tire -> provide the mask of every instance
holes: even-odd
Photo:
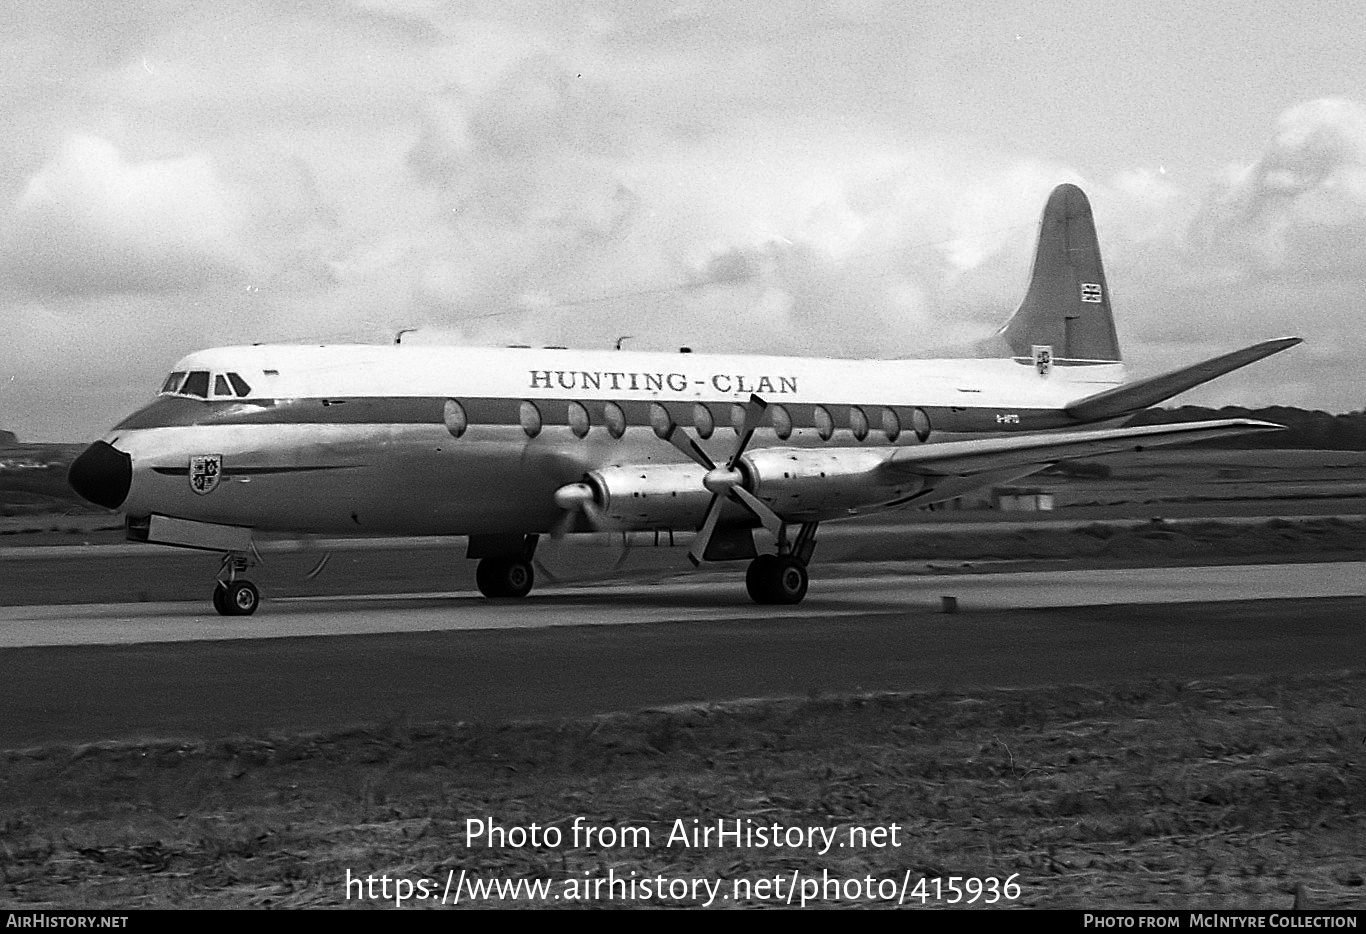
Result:
[[[227,585],[221,582],[217,582],[214,587],[212,597],[212,604],[217,613],[222,616],[234,615],[226,602]]]
[[[481,594],[488,598],[495,598],[500,596],[498,581],[501,561],[493,558],[484,558],[479,561],[476,570],[476,583]]]
[[[774,574],[774,567],[779,560],[778,556],[770,554],[764,554],[754,559],[750,564],[746,574],[746,587],[753,601],[759,604],[770,604],[776,602],[772,590]]]
[[[534,570],[529,562],[519,559],[500,559],[486,558],[481,560],[476,570],[476,583],[481,593],[487,598],[523,598],[530,592],[534,584]]]
[[[224,592],[223,601],[229,611],[227,615],[242,616],[248,616],[253,614],[259,606],[260,598],[259,590],[251,582],[244,580],[238,580],[228,584]]]

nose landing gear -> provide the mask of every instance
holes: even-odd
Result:
[[[257,587],[248,580],[237,578],[238,574],[244,572],[254,563],[249,556],[238,553],[229,553],[224,555],[222,567],[212,595],[212,603],[216,611],[223,616],[249,616],[255,612],[260,602],[260,593]]]

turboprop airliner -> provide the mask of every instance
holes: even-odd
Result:
[[[819,523],[897,508],[930,505],[1031,474],[1059,461],[1281,428],[1248,418],[1124,428],[1131,414],[1299,342],[1297,338],[1274,339],[1154,377],[1126,382],[1090,205],[1080,188],[1062,184],[1046,201],[1028,293],[1014,315],[970,356],[958,359],[868,360],[541,348],[476,348],[417,344],[225,347],[194,352],[177,362],[154,399],[84,451],[70,467],[69,483],[86,500],[124,513],[130,540],[221,552],[224,564],[211,592],[221,615],[253,614],[261,593],[244,575],[254,562],[256,533],[466,536],[479,590],[489,598],[524,598],[534,586],[533,556],[539,539],[606,530],[696,530],[688,555],[693,563],[745,561],[748,594],[760,604],[798,604],[806,594]]]

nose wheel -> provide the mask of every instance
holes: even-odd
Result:
[[[772,605],[794,605],[800,603],[807,593],[809,576],[806,565],[792,555],[763,554],[752,561],[746,575],[746,586],[751,597],[756,603]]]
[[[215,586],[212,598],[214,608],[221,616],[246,616],[255,613],[260,601],[260,594],[258,588],[248,580],[236,580],[229,582],[218,582]]]

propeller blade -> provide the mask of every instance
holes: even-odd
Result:
[[[688,433],[675,423],[671,423],[664,439],[696,463],[708,470],[714,469],[716,465],[706,453]]]
[[[330,551],[324,553],[314,567],[304,575],[304,579],[310,581],[317,577],[324,569],[330,560],[332,554]]]
[[[736,486],[731,491],[760,521],[765,528],[776,537],[781,537],[781,532],[784,522],[766,503],[756,497],[742,486]]]
[[[760,427],[767,408],[768,404],[757,395],[752,394],[749,401],[745,405],[745,411],[739,443],[731,455],[727,465],[728,469],[734,470],[745,449],[750,442],[756,430]]]
[[[719,521],[720,515],[725,502],[725,497],[717,493],[712,499],[696,538],[688,552],[689,559],[695,566],[699,566],[704,558],[708,543]]]
[[[621,572],[627,563],[631,552],[631,538],[614,532],[598,532],[590,535],[579,535],[569,538],[543,540],[537,549],[533,562],[539,580],[555,584],[563,584],[610,579]]]
[[[552,526],[549,533],[551,538],[557,541],[574,531],[581,513],[571,510],[565,510]]]

